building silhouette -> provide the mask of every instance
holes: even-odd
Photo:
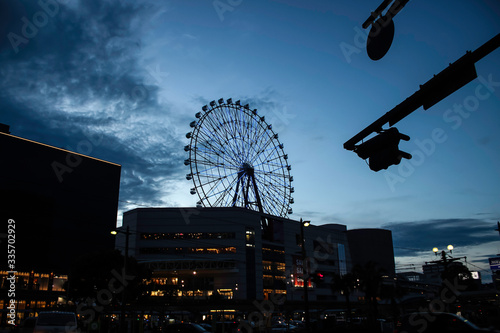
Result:
[[[387,276],[395,276],[395,270],[394,253],[392,239],[392,233],[390,230],[371,228],[365,228],[361,229],[354,229],[346,231],[349,244],[349,250],[351,254],[353,265],[365,266],[369,261],[378,266]]]
[[[9,126],[1,124],[0,129],[0,219],[1,251],[6,254],[8,243],[15,246],[15,261],[10,263],[6,260],[0,261],[0,279],[2,294],[1,309],[5,310],[7,305],[5,288],[10,284],[6,279],[11,271],[15,271],[16,281],[16,310],[21,320],[26,313],[54,306],[58,301],[59,296],[65,295],[65,285],[73,261],[80,256],[93,251],[110,250],[114,249],[114,238],[109,234],[116,224],[121,166],[77,153],[19,137],[9,134]],[[8,227],[11,224],[15,225],[15,239],[8,238]],[[5,323],[5,315],[0,319]]]
[[[0,133],[0,155],[2,159],[0,166],[0,215],[3,222],[13,218],[16,225],[16,269],[27,271],[36,270],[48,272],[66,273],[73,259],[87,252],[113,248],[114,238],[109,234],[116,224],[120,175],[120,165],[76,153],[18,137],[5,133]],[[2,223],[2,228],[6,228],[6,223]],[[7,265],[3,260],[0,265]]]

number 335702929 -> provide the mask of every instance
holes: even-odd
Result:
[[[7,239],[8,247],[8,265],[11,266],[15,265],[15,241],[16,243],[15,234],[15,222],[13,219],[9,219],[8,222],[8,236],[7,234],[8,241]]]

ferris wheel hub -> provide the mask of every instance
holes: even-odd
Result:
[[[248,174],[252,173],[253,175],[254,168],[250,163],[246,162],[244,163],[243,163],[241,167],[241,171],[242,171]]]

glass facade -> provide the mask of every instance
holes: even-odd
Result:
[[[345,248],[344,244],[340,244],[339,242],[338,247],[338,253],[339,271],[340,275],[344,275],[347,274],[347,270],[346,255]]]
[[[156,232],[154,233],[141,233],[140,240],[170,240],[174,239],[178,240],[199,239],[235,239],[235,232],[176,232],[168,233]]]
[[[268,299],[270,294],[274,293],[281,294],[286,294],[286,276],[285,253],[285,249],[283,246],[271,244],[264,244],[262,250],[262,254],[263,262],[262,260],[263,276],[263,286],[264,298]]]
[[[139,249],[140,254],[232,254],[236,253],[236,247],[209,247],[205,248],[195,247],[145,247]]]
[[[16,272],[15,275],[16,280],[15,284],[16,296],[15,300],[16,322],[18,324],[25,318],[41,310],[51,309],[59,304],[64,304],[65,300],[61,297],[66,295],[65,289],[63,288],[68,279],[67,275],[56,275],[52,273],[39,273],[33,272]],[[7,295],[6,291],[10,289],[9,273],[6,271],[0,271],[0,290],[5,291],[5,295]],[[9,298],[0,300],[0,322],[4,323],[7,320],[6,315],[9,311]]]
[[[24,272],[18,272],[15,274],[16,278],[16,289],[23,290],[57,291],[64,291],[63,285],[67,280],[67,275],[61,275],[61,276],[52,274],[40,273],[30,272],[32,273]],[[0,271],[0,289],[8,289],[9,282],[7,279],[8,275],[8,271]]]

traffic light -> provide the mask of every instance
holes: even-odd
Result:
[[[311,276],[311,281],[317,285],[318,285],[322,284],[324,280],[324,275],[321,273],[316,273]]]
[[[376,172],[387,168],[392,165],[398,165],[402,158],[411,159],[412,155],[399,150],[398,146],[401,139],[402,140],[409,141],[410,137],[401,133],[394,127],[393,127],[386,130],[384,130],[376,136],[361,144],[356,146],[354,150],[361,159],[369,159],[369,165],[370,169]]]

